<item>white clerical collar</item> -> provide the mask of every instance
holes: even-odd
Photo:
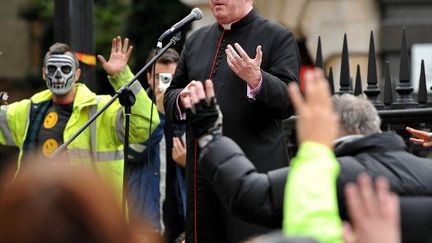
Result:
[[[230,30],[233,23],[234,23],[240,20],[240,19],[233,22],[228,24],[221,24],[225,31],[226,30]],[[243,17],[241,19],[243,18],[252,11],[253,7],[254,6],[250,6],[250,7],[247,12],[247,14]]]

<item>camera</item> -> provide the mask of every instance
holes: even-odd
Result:
[[[161,91],[165,91],[169,86],[172,80],[173,75],[170,73],[159,73],[159,90]]]

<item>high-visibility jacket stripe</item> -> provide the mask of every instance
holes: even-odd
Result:
[[[7,120],[7,111],[8,107],[6,106],[2,106],[0,110],[0,128],[3,134],[5,140],[5,144],[8,145],[16,145],[13,139]]]
[[[98,152],[91,152],[87,149],[80,149],[74,148],[76,149],[69,149],[67,150],[68,154],[71,158],[78,158],[87,160],[88,159],[92,160],[94,157],[94,162],[103,162],[117,160],[122,160],[124,155],[123,156],[123,151],[118,151]]]

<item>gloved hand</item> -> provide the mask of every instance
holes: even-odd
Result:
[[[183,105],[186,109],[186,114],[188,123],[194,136],[198,139],[198,143],[201,148],[205,147],[212,139],[222,135],[222,114],[215,98],[213,84],[211,80],[206,80],[205,84],[206,88],[205,92],[201,81],[190,87],[190,91],[187,96],[182,99]]]

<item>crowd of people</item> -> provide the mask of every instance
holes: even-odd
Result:
[[[18,147],[20,152],[16,167],[8,169],[1,178],[0,197],[0,242],[275,242],[372,243],[431,242],[432,195],[432,161],[407,152],[405,140],[395,133],[381,131],[381,120],[375,107],[367,99],[348,94],[331,96],[323,70],[316,69],[305,72],[303,94],[299,88],[300,55],[294,36],[284,27],[260,16],[253,8],[253,0],[208,0],[217,23],[196,30],[189,36],[181,54],[170,48],[146,72],[147,83],[135,81],[130,87],[137,100],[131,108],[129,134],[125,133],[125,119],[129,116],[117,99],[58,156],[52,154],[95,114],[112,101],[110,95],[96,95],[79,81],[81,72],[78,59],[66,43],[56,43],[51,46],[43,61],[42,73],[47,89],[21,101],[2,105],[0,111],[0,143]],[[119,90],[132,79],[133,75],[127,64],[133,49],[128,38],[114,37],[108,62],[102,55],[98,58],[114,89]],[[296,114],[296,132],[299,148],[295,155],[288,154],[282,130],[282,120]],[[432,133],[407,127],[411,142],[427,147],[432,147]],[[128,156],[125,161],[124,153],[125,135],[129,135]],[[149,52],[148,62],[158,53],[156,49]]]

